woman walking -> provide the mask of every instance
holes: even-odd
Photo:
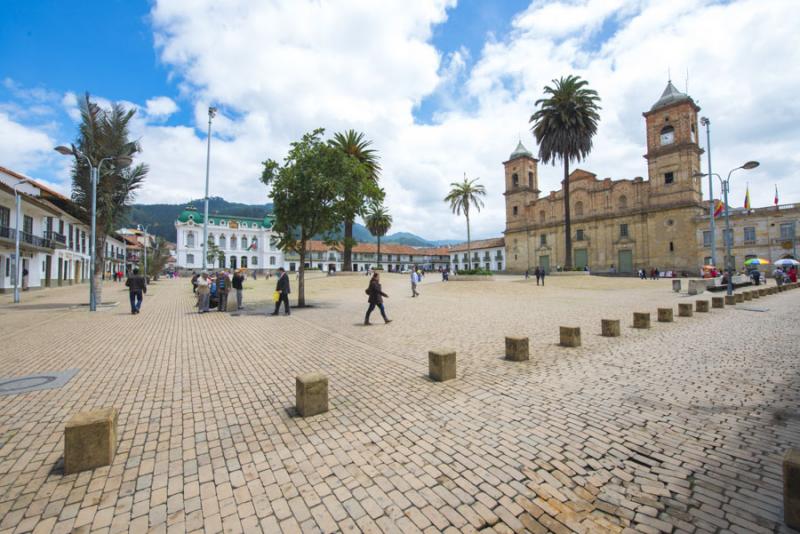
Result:
[[[386,315],[386,314],[383,302],[383,297],[388,298],[388,295],[382,292],[381,286],[379,278],[379,273],[375,272],[372,277],[369,286],[366,291],[368,298],[369,306],[365,316],[364,325],[370,325],[369,319],[370,315],[377,305],[384,320],[387,324],[391,322]]]

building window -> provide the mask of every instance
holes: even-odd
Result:
[[[188,232],[186,238],[186,243],[187,247],[192,248],[195,246],[194,243],[195,238],[193,232]]]
[[[10,209],[6,207],[0,206],[0,227],[6,228],[10,228]]]
[[[747,243],[753,243],[757,240],[756,239],[755,227],[745,227],[744,230],[744,241]]]
[[[711,236],[711,232],[709,231],[703,231],[703,246],[706,247],[711,247],[712,243]]]
[[[519,178],[517,173],[513,173],[515,174],[512,174],[512,185],[515,189],[516,188],[519,186]]]
[[[187,264],[189,265],[193,265],[194,263],[194,255],[192,254],[187,254],[186,258],[187,260]]]
[[[665,184],[670,184],[674,183],[674,173],[672,172],[668,172],[664,174],[664,178]]]
[[[547,244],[547,235],[545,234],[541,234],[540,237],[540,246],[546,246]]]
[[[209,246],[214,246],[215,242],[215,238],[213,234],[209,234],[208,237],[208,242]]]
[[[578,216],[583,216],[583,203],[579,201],[575,205],[575,215]]]
[[[618,203],[619,209],[626,209],[627,207],[627,198],[624,194],[619,197]]]
[[[246,236],[242,236],[240,240],[241,244],[241,249],[244,250],[248,250],[248,241]]]
[[[81,252],[84,253],[86,252],[86,235],[84,231],[82,231],[81,234]]]
[[[528,186],[531,188],[533,188],[533,173],[534,172],[530,171],[528,173]]]
[[[670,240],[669,247],[670,252],[674,252],[674,243],[671,241]]]
[[[726,246],[730,244],[732,247],[733,243],[733,229],[729,229],[731,230],[723,230],[723,244]]]
[[[516,216],[518,215],[518,208],[517,206],[513,206],[512,211],[513,215]]]
[[[232,250],[236,250],[238,244],[236,236],[235,235],[230,237],[230,249]]]
[[[789,223],[781,223],[780,228],[780,238],[786,240],[792,240],[795,236],[795,225],[794,221]]]
[[[711,265],[712,259],[710,256],[704,258],[704,265]]]
[[[540,223],[544,223],[546,218],[546,214],[544,210],[541,210],[539,213],[539,219]]]
[[[626,224],[620,224],[620,237],[625,238],[629,237],[628,225]]]
[[[672,144],[674,141],[674,129],[671,125],[667,125],[661,129],[660,134],[660,143],[662,146]]]
[[[258,239],[255,237],[253,237],[250,246],[250,250],[257,250],[258,246]]]
[[[31,235],[33,234],[33,220],[31,216],[23,215],[23,227],[22,229],[24,233]]]
[[[270,256],[269,261],[270,265],[273,266],[274,266],[276,262],[276,258],[274,256]]]
[[[226,237],[223,235],[222,234],[219,238],[219,248],[224,250],[225,248],[226,250]]]
[[[258,265],[258,259],[256,256],[252,256],[251,258],[251,262],[250,262],[252,266]]]
[[[583,241],[584,239],[584,230],[582,229],[580,229],[576,231],[576,240],[579,241]]]

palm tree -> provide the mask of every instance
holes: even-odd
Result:
[[[88,92],[80,103],[81,121],[78,138],[72,149],[75,159],[72,170],[72,200],[82,208],[88,224],[91,211],[92,191],[90,169],[85,158],[77,154],[84,154],[95,166],[105,158],[135,157],[142,150],[138,142],[129,140],[129,124],[137,111],[115,103],[107,110],[92,101]],[[127,167],[118,166],[112,159],[112,164],[102,164],[98,170],[99,178],[97,185],[95,263],[92,270],[95,277],[96,302],[102,302],[102,285],[100,281],[103,273],[106,236],[116,231],[124,220],[138,190],[147,176],[148,168],[145,164]]]
[[[345,218],[344,223],[343,271],[352,271],[352,248],[354,244],[353,235],[353,228],[355,216],[362,213],[367,200],[377,201],[382,199],[382,192],[377,186],[380,170],[377,153],[374,149],[369,148],[373,141],[366,140],[364,134],[351,129],[344,132],[336,133],[331,141],[334,146],[349,156],[354,158],[365,167],[367,180],[362,180],[364,175],[348,177],[353,183],[346,184],[345,190],[344,207]]]
[[[381,269],[381,254],[380,249],[381,237],[386,235],[392,224],[392,217],[383,206],[373,204],[366,216],[366,224],[367,228],[373,236],[377,237],[377,256],[378,268]]]
[[[592,148],[592,137],[596,134],[599,120],[599,97],[596,91],[587,88],[588,82],[577,76],[571,75],[553,81],[554,87],[546,86],[543,90],[548,97],[537,100],[534,105],[540,108],[530,117],[529,122],[533,123],[532,130],[539,145],[539,157],[544,164],[562,160],[564,168],[564,177],[563,181],[566,243],[565,268],[572,268],[572,243],[569,192],[569,165],[571,161],[579,162],[587,156]]]
[[[486,192],[484,186],[477,183],[479,178],[468,180],[465,172],[463,183],[455,182],[451,183],[451,190],[444,200],[445,202],[449,202],[452,212],[458,215],[463,211],[465,215],[467,224],[467,237],[468,265],[470,269],[472,268],[471,245],[470,220],[469,215],[470,205],[474,206],[477,211],[485,205],[480,197],[485,196]]]

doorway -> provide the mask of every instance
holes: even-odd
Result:
[[[248,266],[247,257],[245,256],[241,256],[240,266],[242,269],[246,269]]]
[[[234,270],[237,268],[237,257],[235,256],[231,256],[230,259],[230,268]]]
[[[539,256],[539,267],[547,273],[549,274],[550,272],[550,266],[549,255],[541,255],[543,256]]]
[[[584,269],[588,264],[588,254],[587,249],[574,249],[575,263],[575,267],[579,269]]]
[[[632,273],[633,271],[632,250],[620,250],[618,253],[618,257],[619,273]]]
[[[47,255],[45,261],[45,286],[49,288],[51,285],[52,258],[53,256]]]

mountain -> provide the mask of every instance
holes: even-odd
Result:
[[[180,204],[134,204],[129,212],[124,226],[131,227],[138,225],[147,226],[149,233],[160,236],[169,241],[176,242],[175,220],[187,205],[193,205],[202,212],[204,203],[203,199],[199,199]],[[209,214],[221,214],[244,217],[261,217],[267,212],[272,211],[272,204],[248,204],[229,202],[220,197],[209,197]],[[444,240],[431,241],[408,232],[395,232],[382,238],[380,242],[420,247],[428,247],[441,246],[458,243],[460,241]],[[372,243],[378,241],[369,232],[365,226],[356,222],[353,231],[354,239],[359,242]],[[342,237],[343,231],[340,231],[338,236]]]

